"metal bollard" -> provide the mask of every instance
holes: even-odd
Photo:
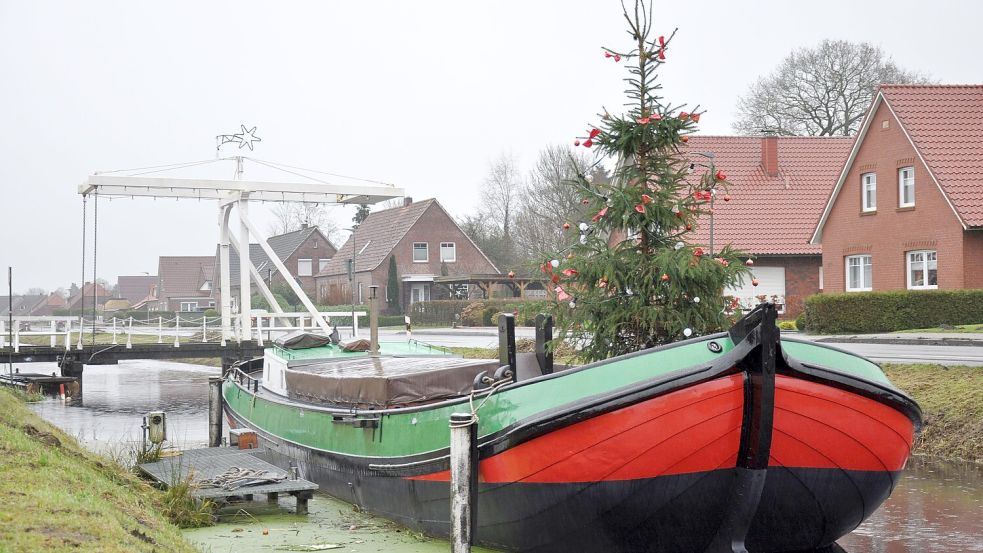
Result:
[[[470,553],[477,519],[477,421],[472,413],[453,413],[450,417],[450,466],[451,478],[450,483],[451,507],[450,512],[452,553]]]

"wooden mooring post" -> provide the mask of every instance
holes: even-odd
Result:
[[[223,423],[222,425],[223,407],[222,386],[223,378],[219,377],[209,377],[209,439],[208,443],[209,447],[216,447],[221,446]]]
[[[450,466],[451,478],[450,482],[451,508],[450,512],[452,553],[470,553],[477,521],[477,476],[478,472],[477,431],[477,419],[472,413],[453,413],[450,417]]]

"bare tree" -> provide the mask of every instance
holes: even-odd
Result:
[[[482,191],[482,211],[487,215],[487,219],[495,222],[500,229],[502,238],[509,241],[512,236],[512,226],[514,222],[519,195],[522,187],[522,181],[514,159],[503,154],[499,159],[492,163]]]
[[[334,244],[338,244],[342,233],[336,221],[332,219],[326,207],[319,204],[282,202],[277,204],[271,209],[274,219],[268,230],[273,235],[284,234],[298,230],[305,225],[309,227],[314,226],[318,227],[325,236]]]
[[[541,261],[544,255],[564,249],[572,239],[578,238],[577,223],[581,218],[582,200],[575,187],[565,184],[579,174],[590,174],[592,166],[591,158],[578,151],[573,151],[570,147],[554,145],[544,148],[530,174],[521,196],[515,219],[514,240],[518,256],[524,259]],[[564,223],[570,223],[571,229],[563,230]]]
[[[736,132],[745,134],[774,133],[782,135],[848,136],[857,131],[862,118],[872,100],[877,86],[882,83],[925,83],[930,81],[923,75],[901,69],[878,47],[866,42],[852,42],[840,40],[824,40],[818,47],[799,49],[792,52],[773,73],[758,79],[738,102],[738,118],[733,127]]]
[[[26,290],[25,295],[31,296],[44,295],[48,294],[46,290],[42,288],[38,287],[31,287]]]

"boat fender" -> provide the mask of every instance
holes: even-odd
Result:
[[[717,353],[721,353],[723,349],[720,343],[714,341],[710,341],[707,345],[710,352]]]
[[[510,366],[508,365],[504,365],[499,367],[494,374],[494,381],[497,382],[503,380],[510,380],[513,378],[514,374]]]

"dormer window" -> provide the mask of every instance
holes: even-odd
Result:
[[[913,167],[905,167],[899,169],[898,173],[899,193],[899,207],[913,207],[915,204],[915,186],[914,171]]]
[[[862,212],[872,212],[876,211],[876,173],[866,173],[861,176],[862,184]]]

